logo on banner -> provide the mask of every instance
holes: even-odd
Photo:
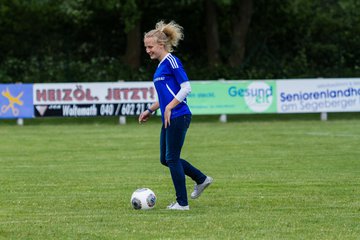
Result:
[[[252,82],[247,88],[247,92],[249,93],[244,96],[244,98],[246,103],[249,108],[250,109],[255,112],[262,112],[268,109],[271,105],[273,101],[273,90],[271,86],[264,82]]]
[[[44,116],[45,113],[48,107],[49,106],[44,105],[40,105],[35,107],[38,112],[40,115],[40,116]]]
[[[8,104],[6,106],[6,104],[1,107],[1,112],[2,114],[6,114],[10,109],[11,111],[13,116],[18,116],[20,111],[19,112],[19,108],[16,107],[18,106],[16,105],[21,106],[23,105],[23,101],[21,100],[21,96],[22,98],[24,92],[20,92],[17,96],[13,96],[9,90],[10,89],[6,88],[7,89],[2,91],[2,96],[3,96],[8,100]]]
[[[0,84],[0,118],[31,118],[34,116],[33,103],[32,84]]]

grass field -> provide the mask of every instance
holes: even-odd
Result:
[[[182,156],[214,178],[214,183],[198,200],[189,200],[191,211],[181,212],[168,211],[164,208],[175,199],[174,192],[169,172],[158,161],[159,119],[155,119],[144,125],[138,125],[133,118],[124,126],[116,125],[116,120],[102,121],[74,120],[70,121],[38,120],[25,121],[25,126],[21,127],[0,121],[0,239],[360,239],[360,119],[320,121],[316,119],[285,120],[231,121],[225,124],[214,121],[192,121]],[[149,187],[157,194],[157,203],[154,210],[147,211],[136,211],[131,208],[130,197],[133,191],[140,187]],[[187,178],[188,196],[193,188],[193,183]]]

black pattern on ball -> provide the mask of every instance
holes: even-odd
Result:
[[[134,209],[139,210],[141,209],[142,205],[140,200],[136,198],[133,198],[132,201],[132,205]]]

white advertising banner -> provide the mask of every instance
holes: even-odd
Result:
[[[38,84],[34,84],[33,96],[34,100],[34,104],[81,104],[104,103],[120,103],[118,102],[126,103],[149,102],[157,100],[156,92],[152,82],[109,82],[107,83],[68,83]]]
[[[277,80],[277,113],[307,113],[330,112],[355,112],[360,111],[360,79],[356,78],[346,78],[342,79],[317,79],[281,80]]]
[[[156,92],[152,82],[107,82],[101,83],[64,83],[42,84],[33,84],[33,100],[36,117],[58,116],[67,117],[96,116],[131,115],[138,115],[143,111],[157,99]]]

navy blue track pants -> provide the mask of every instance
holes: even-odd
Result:
[[[188,201],[186,187],[185,175],[189,176],[193,180],[198,184],[202,183],[207,178],[204,174],[185,160],[180,158],[181,151],[186,135],[188,129],[190,125],[191,119],[191,115],[183,115],[170,120],[170,125],[165,129],[163,124],[161,129],[160,144],[160,160],[163,165],[169,167],[173,183],[175,188],[176,194],[176,199],[179,204],[183,206],[188,205]]]

